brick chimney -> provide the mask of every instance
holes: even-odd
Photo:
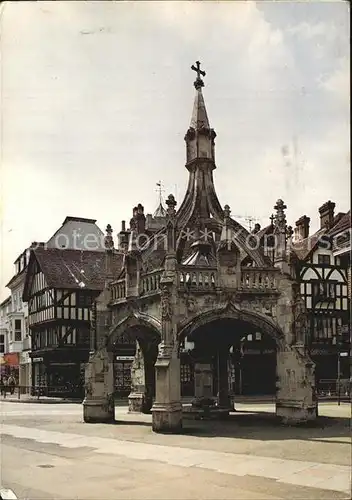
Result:
[[[295,234],[295,239],[296,241],[300,241],[308,237],[309,235],[309,230],[310,218],[305,215],[301,217],[296,221]]]
[[[329,200],[329,201],[325,203],[319,208],[320,220],[320,227],[321,229],[325,228],[330,229],[333,225],[334,217],[334,213],[335,203]]]

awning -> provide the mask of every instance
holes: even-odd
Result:
[[[17,367],[19,366],[19,353],[5,353],[4,356],[4,364],[8,366]]]

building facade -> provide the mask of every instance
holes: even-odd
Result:
[[[31,342],[28,325],[28,308],[26,303],[22,301],[23,290],[30,250],[26,249],[14,262],[15,270],[15,274],[6,286],[10,289],[12,306],[9,316],[10,336],[9,347],[8,345],[9,352],[16,352],[18,359],[18,376],[17,380],[19,385],[23,387],[23,392],[28,392],[31,385],[31,361],[29,355],[31,347]]]
[[[61,272],[65,275],[67,271],[65,261],[57,261],[55,250],[65,249],[80,252],[92,248],[94,252],[103,252],[103,233],[97,225],[95,219],[67,216],[57,231],[51,236],[47,242],[33,242],[30,248],[21,254],[15,262],[15,274],[7,286],[11,291],[13,306],[13,315],[17,321],[17,327],[20,319],[23,330],[21,342],[16,345],[19,361],[19,384],[32,390],[39,385],[47,387],[48,385],[59,387],[62,376],[58,374],[54,363],[49,370],[42,368],[44,361],[42,356],[37,355],[44,341],[32,337],[38,325],[42,325],[47,319],[40,315],[33,316],[34,307],[42,307],[35,302],[42,299],[31,300],[32,288],[28,289],[28,283],[24,294],[25,283],[31,252],[35,254],[37,250],[42,253],[48,251],[43,259],[47,265],[46,270],[51,269],[48,260],[52,254],[53,258],[52,266],[62,266]],[[66,362],[66,366],[74,366],[67,364],[73,361],[65,359],[60,361]],[[74,265],[80,267],[79,259],[77,258]],[[53,373],[49,378],[43,375],[48,372]],[[75,377],[73,385],[77,385],[77,373]],[[63,378],[67,381],[71,376],[68,375]],[[67,383],[62,385],[61,392]],[[33,273],[33,265],[31,265],[31,273]],[[34,357],[32,353],[32,343],[33,345]],[[19,339],[19,331],[16,338]],[[75,267],[74,272],[78,273]]]
[[[9,330],[10,332],[9,319],[9,315],[11,311],[12,307],[12,303],[11,296],[8,296],[0,305],[0,359],[1,375],[6,376],[9,372],[10,368],[9,359],[9,341],[10,337]]]
[[[296,223],[293,251],[297,259],[297,271],[301,284],[301,294],[304,299],[309,316],[308,343],[311,356],[316,365],[316,374],[318,386],[323,391],[327,381],[348,380],[350,376],[350,370],[348,353],[350,348],[350,304],[349,300],[350,290],[349,280],[350,266],[348,245],[341,247],[338,243],[342,231],[344,236],[350,234],[350,213],[334,213],[335,203],[328,201],[319,208],[320,224],[319,230],[310,236],[309,231],[310,218],[306,216],[301,217]]]
[[[98,251],[91,251],[51,248],[42,247],[31,250],[23,295],[28,304],[28,312],[29,326],[32,342],[31,358],[32,362],[32,383],[33,391],[39,390],[46,395],[68,397],[83,397],[83,380],[85,365],[88,359],[90,344],[89,337],[92,302],[102,289],[104,284],[105,253]]]

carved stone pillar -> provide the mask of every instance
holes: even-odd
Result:
[[[110,289],[106,286],[95,302],[91,328],[91,349],[90,357],[85,370],[85,398],[83,402],[83,417],[85,422],[109,422],[114,421],[114,380],[113,353],[108,350],[107,345],[107,341],[111,324],[111,313],[108,307],[110,299]]]
[[[112,353],[108,352],[105,347],[91,354],[90,358],[86,367],[85,378],[85,398],[83,402],[83,417],[85,422],[90,423],[104,423],[114,421],[114,413],[115,409],[114,402],[114,386],[113,363],[113,357]]]
[[[283,422],[288,424],[292,424],[310,421],[316,419],[318,415],[317,410],[317,401],[315,387],[315,383],[314,364],[306,354],[301,346],[292,346],[282,351],[280,349],[277,354],[277,374],[278,380],[276,400],[276,415],[282,418]]]
[[[167,242],[167,252],[165,260],[165,271],[161,280],[160,310],[161,322],[161,341],[155,366],[156,386],[156,395],[152,410],[152,427],[154,432],[170,432],[175,433],[180,432],[182,425],[182,412],[180,382],[180,360],[178,356],[177,339],[177,319],[178,301],[177,290],[176,253],[175,210],[176,202],[173,195],[169,195],[166,203],[168,207],[166,228]]]
[[[159,355],[155,365],[156,373],[156,397],[152,409],[152,427],[154,432],[167,432],[176,433],[181,431],[182,427],[182,411],[180,385],[180,360],[172,346],[161,345]]]
[[[150,384],[147,384],[147,367],[148,361],[145,356],[141,347],[140,343],[136,340],[136,353],[131,368],[131,392],[128,397],[129,403],[129,412],[148,413],[152,406],[152,394]]]
[[[304,344],[306,337],[306,329],[305,312],[297,292],[297,284],[282,274],[279,279],[279,287],[282,295],[278,298],[277,313],[277,321],[284,335],[284,339],[277,351],[277,373],[276,414],[287,423],[305,422],[309,420],[314,420],[317,416],[317,403],[315,385],[315,366],[308,353]]]
[[[162,335],[162,340],[159,346],[158,358],[155,365],[156,375],[156,394],[155,401],[152,408],[152,427],[154,432],[167,432],[176,433],[181,431],[182,427],[182,412],[180,382],[180,361],[177,350],[177,345],[174,340],[176,335],[176,327],[173,314],[173,307],[176,299],[172,297],[172,280],[168,282],[166,277],[162,288],[161,299]]]

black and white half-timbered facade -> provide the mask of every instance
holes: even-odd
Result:
[[[105,277],[105,252],[100,252],[40,247],[31,250],[23,296],[24,300],[28,303],[29,327],[32,340],[32,389],[41,387],[41,391],[49,395],[63,395],[79,397],[83,395],[84,368],[89,356],[90,338],[91,307],[95,298],[103,289]]]
[[[348,274],[350,270],[348,260],[339,256],[334,243],[334,235],[344,228],[350,232],[350,214],[339,213],[334,215],[335,203],[329,201],[319,208],[320,218],[320,229],[315,233],[309,236],[309,227],[310,219],[305,215],[296,222],[294,246],[294,254],[298,257],[297,270],[299,274],[301,294],[304,299],[309,316],[308,341],[311,356],[316,364],[316,375],[318,383],[327,380],[348,379],[350,375],[349,370],[350,329],[349,302],[350,291],[348,281]]]

